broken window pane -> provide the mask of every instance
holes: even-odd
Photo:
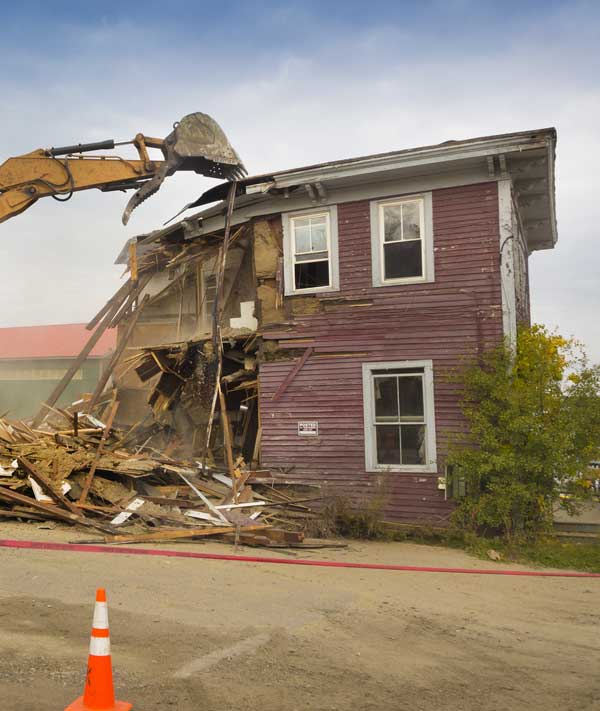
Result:
[[[329,261],[319,261],[317,262],[301,262],[295,264],[295,289],[301,289],[315,288],[329,286]]]
[[[384,236],[384,242],[400,241],[402,238],[402,205],[387,205],[383,206]]]
[[[376,377],[374,380],[375,402],[375,417],[377,422],[398,422],[398,378],[394,376],[388,377]]]
[[[421,239],[407,242],[395,242],[388,244],[384,244],[384,280],[416,277],[420,277],[423,275],[422,266],[422,260]]]
[[[399,427],[396,425],[377,425],[376,430],[377,464],[385,464],[396,465],[400,464],[400,438]]]
[[[424,418],[424,409],[422,379],[420,376],[398,377],[400,408],[400,421],[422,421]]]
[[[414,202],[407,202],[402,204],[402,226],[403,240],[420,239],[421,232],[420,219],[420,203],[416,201]]]
[[[425,454],[425,425],[402,425],[400,429],[401,431],[402,454],[401,463],[408,465],[417,465],[426,463]]]

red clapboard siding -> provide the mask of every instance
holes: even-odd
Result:
[[[437,486],[437,474],[377,474],[365,472],[362,367],[363,362],[431,359],[433,363],[436,430],[439,474],[443,473],[445,447],[449,434],[465,428],[458,406],[457,387],[447,377],[468,356],[502,339],[502,320],[499,252],[498,200],[496,182],[433,191],[433,214],[435,283],[382,287],[372,287],[369,200],[338,205],[338,223],[340,292],[319,297],[325,308],[323,313],[297,316],[295,328],[264,336],[281,339],[281,348],[314,348],[314,352],[280,398],[273,403],[273,396],[298,359],[265,362],[260,365],[260,402],[262,431],[261,466],[287,469],[286,478],[320,484],[327,492],[346,497],[359,506],[375,499],[381,502],[383,516],[388,520],[438,523],[446,521],[452,509]],[[316,420],[319,424],[319,437],[307,438],[297,436],[298,420]],[[330,302],[340,298],[371,302],[367,307]],[[306,342],[293,342],[302,337]]]

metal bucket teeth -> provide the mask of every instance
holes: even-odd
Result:
[[[166,159],[164,165],[156,175],[136,192],[129,201],[123,214],[123,224],[127,224],[132,211],[148,197],[157,192],[166,176],[171,175],[180,170],[192,171],[211,178],[230,181],[242,179],[247,173],[245,166],[216,121],[206,114],[197,112],[186,116],[174,125],[174,130],[166,137],[163,151]]]

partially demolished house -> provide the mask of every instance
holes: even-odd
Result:
[[[557,238],[554,202],[555,129],[544,129],[466,140],[339,161],[251,177],[212,188],[192,205],[203,210],[166,228],[135,239],[119,260],[128,263],[136,290],[122,309],[129,314],[120,322],[121,359],[113,377],[119,393],[121,423],[147,432],[168,453],[179,449],[208,462],[243,457],[247,465],[287,480],[316,484],[358,506],[379,506],[385,520],[442,522],[453,508],[445,487],[444,458],[449,435],[463,427],[456,388],[448,373],[504,337],[514,340],[518,323],[529,321],[528,258],[533,251],[553,248]]]

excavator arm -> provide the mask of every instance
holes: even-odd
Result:
[[[21,156],[10,158],[0,166],[0,223],[21,213],[42,197],[50,196],[61,201],[68,200],[74,192],[95,188],[103,191],[137,189],[123,213],[123,223],[127,224],[130,214],[140,203],[159,189],[164,178],[180,170],[186,170],[217,178],[232,180],[242,177],[246,171],[239,157],[216,122],[206,114],[196,113],[187,116],[174,125],[174,130],[164,139],[151,138],[139,133],[132,141],[117,143],[111,140],[95,143],[36,150]],[[139,158],[131,160],[112,155],[88,156],[83,154],[91,151],[111,149],[124,144],[134,144]],[[164,160],[151,161],[147,148],[157,148],[162,151]]]
[[[25,155],[8,159],[0,168],[0,223],[19,214],[35,203],[41,197],[50,196],[63,200],[68,199],[73,192],[94,188],[98,188],[102,190],[135,188],[139,186],[143,180],[154,177],[160,164],[154,163],[147,164],[139,160],[127,160],[105,156],[99,157],[72,157],[59,159],[41,149]]]

